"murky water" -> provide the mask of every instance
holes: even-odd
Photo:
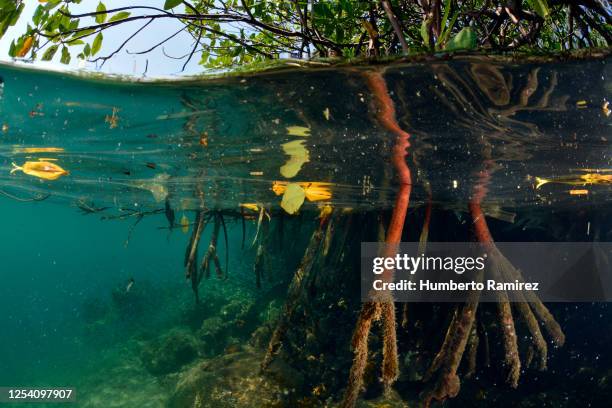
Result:
[[[3,215],[0,308],[0,386],[76,386],[79,406],[193,406],[198,397],[202,406],[250,406],[303,401],[303,406],[332,405],[341,399],[351,361],[350,339],[359,305],[357,288],[315,279],[317,304],[333,316],[342,332],[334,344],[321,333],[333,326],[318,309],[322,327],[309,331],[311,316],[293,322],[304,346],[284,345],[290,367],[281,376],[302,379],[273,386],[248,376],[256,372],[293,275],[324,205],[360,219],[336,224],[330,252],[338,254],[334,268],[327,264],[328,275],[347,276],[355,242],[378,239],[371,220],[389,216],[399,187],[391,158],[396,137],[380,125],[378,109],[364,75],[374,69],[382,72],[400,127],[411,134],[406,159],[412,174],[410,209],[403,240],[418,240],[426,202],[434,205],[430,240],[468,240],[467,204],[485,169],[489,177],[482,206],[497,241],[611,241],[612,177],[610,74],[606,59],[522,63],[467,56],[452,61],[284,71],[219,79],[139,83],[90,78],[0,66],[0,205]],[[482,372],[466,384],[457,401],[483,406],[521,400],[540,401],[578,398],[558,390],[559,378],[577,374],[577,381],[606,381],[589,391],[596,407],[611,394],[609,370],[612,361],[600,339],[611,339],[610,311],[604,304],[551,307],[568,329],[568,345],[554,352],[547,374],[528,372],[519,390],[507,390]],[[219,213],[226,233],[218,233],[221,278],[201,281],[202,304],[195,306],[189,283],[184,282],[183,258],[194,228],[196,210],[207,210],[211,226]],[[289,216],[280,206],[288,185],[298,183],[307,193],[297,215]],[[405,369],[396,388],[405,401],[415,399],[419,376]],[[422,346],[412,337],[400,351],[405,366],[414,366]],[[325,360],[312,350],[340,349],[337,358]],[[213,226],[204,231],[199,257],[205,255]],[[223,387],[234,391],[234,399],[210,394]],[[240,387],[260,388],[259,395],[237,394]],[[366,400],[379,401],[375,391],[365,394]],[[190,379],[197,385],[188,391],[183,386]],[[212,370],[214,365],[225,367],[222,375]],[[435,332],[444,334],[444,318]],[[162,362],[156,355],[173,356]]]

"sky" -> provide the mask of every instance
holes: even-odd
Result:
[[[85,70],[89,71],[142,77],[146,67],[145,76],[149,78],[160,77],[169,77],[202,73],[204,69],[198,64],[199,58],[197,54],[182,73],[183,61],[172,59],[164,55],[161,47],[145,55],[130,55],[125,51],[136,52],[141,51],[149,48],[180,29],[183,24],[172,19],[157,19],[131,40],[123,50],[110,59],[101,68],[93,63],[77,59],[74,52],[71,63],[67,66],[59,62],[60,52],[57,52],[53,61],[47,62],[37,61],[25,63],[19,63],[42,68],[66,70]],[[0,61],[5,62],[13,61],[8,54],[11,41],[24,33],[39,2],[35,0],[25,0],[26,6],[17,24],[9,29],[5,35],[0,41]],[[109,54],[122,42],[144,24],[141,20],[127,23],[103,31],[104,38],[102,49],[96,56],[103,56]],[[190,52],[194,43],[193,37],[183,31],[163,46],[167,54],[173,56],[181,56]],[[71,12],[76,13],[94,11],[98,2],[94,0],[84,0],[80,5],[71,5]],[[115,8],[135,4],[133,0],[104,0],[107,9]],[[163,8],[164,0],[141,0],[138,4]],[[82,18],[81,26],[95,23],[92,19]]]

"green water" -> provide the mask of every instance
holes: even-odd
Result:
[[[284,301],[287,285],[304,251],[322,204],[362,215],[390,211],[398,186],[390,157],[395,138],[378,124],[375,103],[362,74],[370,67],[288,71],[224,79],[142,83],[101,80],[0,65],[0,207],[2,211],[0,293],[0,386],[76,386],[78,406],[99,407],[189,406],[176,393],[177,382],[193,366],[222,355],[227,378],[256,373],[269,333],[253,340],[256,328],[273,325]],[[612,183],[581,186],[553,183],[535,189],[535,177],[553,178],[612,169],[611,118],[604,107],[611,91],[607,59],[540,63],[499,63],[489,59],[465,58],[451,62],[400,64],[384,66],[384,76],[401,127],[412,134],[407,161],[414,177],[405,240],[417,240],[428,195],[442,216],[432,223],[431,234],[439,240],[464,240],[465,208],[484,162],[493,163],[485,206],[494,233],[508,240],[612,240],[611,217]],[[555,306],[568,327],[568,347],[554,353],[553,369],[541,375],[528,372],[519,390],[500,389],[498,397],[482,397],[481,390],[500,385],[483,375],[467,385],[458,402],[488,406],[538,398],[539,393],[549,392],[553,401],[576,400],[579,394],[559,390],[560,379],[581,372],[576,382],[607,378],[612,360],[602,341],[611,339],[610,310],[604,305]],[[321,322],[339,333],[337,345],[326,339],[321,347],[338,352],[338,359],[311,370],[299,362],[294,369],[304,378],[300,385],[283,385],[285,407],[303,400],[306,407],[339,402],[350,366],[350,336],[360,301],[349,283],[316,299],[324,310],[341,309],[337,323]],[[222,211],[227,225],[229,264],[227,278],[203,280],[200,289],[203,304],[195,306],[189,282],[185,281],[183,259],[193,226],[195,210]],[[330,199],[305,202],[296,216],[283,215],[280,196],[271,189],[276,182],[329,182]],[[274,218],[265,238],[272,242],[264,282],[258,289],[253,272],[260,207]],[[49,160],[70,173],[53,181],[18,172],[11,174],[12,164]],[[152,367],[155,353],[167,353],[161,344],[187,341],[185,361]],[[231,406],[265,406],[259,394],[250,401],[210,396],[219,386],[208,380],[202,407],[225,401]],[[292,159],[283,145],[299,143],[301,163],[291,178],[281,169]],[[599,407],[611,388],[606,384],[587,392]],[[219,256],[225,270],[225,239],[219,237]],[[212,227],[203,234],[200,256],[205,253]],[[415,390],[403,376],[397,389]],[[285,346],[307,360],[306,350]],[[328,385],[320,396],[315,378]],[[294,322],[297,330],[307,327],[306,320]],[[226,360],[243,355],[243,365]],[[166,216],[169,207],[174,214],[174,225]],[[587,189],[588,193],[570,194],[571,189]],[[257,204],[257,212],[239,205]],[[233,325],[220,332],[217,327],[228,322]],[[276,236],[282,219],[284,232]],[[189,222],[181,231],[183,215]]]

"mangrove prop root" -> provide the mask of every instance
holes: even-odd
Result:
[[[214,226],[209,245],[206,253],[202,260],[200,270],[200,279],[198,279],[198,284],[202,276],[205,276],[206,278],[210,277],[210,265],[211,261],[214,263],[217,276],[220,278],[224,276],[217,253],[217,246],[218,236],[221,224],[220,216],[216,215],[215,216]],[[226,250],[227,253],[227,247]]]
[[[426,248],[429,234],[429,228],[431,220],[432,206],[433,205],[431,189],[430,185],[427,183],[425,186],[428,195],[428,199],[425,211],[425,216],[422,229],[420,234],[419,241],[418,253],[421,254],[425,253]],[[408,303],[404,303],[402,309],[402,314],[401,327],[405,329],[408,324]]]
[[[390,96],[384,78],[380,72],[374,71],[365,73],[368,88],[372,92],[377,110],[377,119],[380,125],[396,137],[391,159],[394,168],[398,176],[399,186],[390,222],[386,232],[384,257],[394,257],[403,232],[406,214],[408,209],[411,190],[411,175],[410,170],[406,162],[407,150],[410,146],[410,134],[401,129],[396,119],[395,106]],[[388,293],[380,306],[374,306],[368,301],[362,306],[353,338],[353,349],[354,357],[352,366],[349,373],[348,385],[341,406],[347,408],[355,405],[363,384],[363,376],[368,354],[367,344],[371,328],[372,319],[379,314],[372,311],[381,309],[383,320],[383,356],[382,377],[385,390],[387,393],[399,375],[397,351],[397,341],[395,308],[392,297]],[[394,273],[392,268],[384,271],[381,277],[383,281],[392,282]]]
[[[324,235],[325,228],[330,216],[328,215],[322,218],[317,229],[313,232],[303,257],[289,285],[286,301],[274,331],[269,342],[267,350],[261,365],[261,371],[266,370],[269,366],[280,347],[291,317],[304,289],[303,281],[309,281],[308,276],[311,272],[314,261]]]
[[[476,370],[478,349],[479,343],[479,338],[477,330],[477,325],[476,322],[473,326],[468,339],[467,348],[467,370],[465,376],[467,378],[471,378],[474,374]]]
[[[506,293],[504,292],[500,294],[500,298],[497,306],[499,319],[502,325],[503,342],[505,355],[504,362],[509,371],[507,375],[507,382],[511,387],[515,388],[518,386],[518,382],[520,375],[520,363],[516,332],[510,305]]]
[[[381,313],[383,329],[383,351],[382,374],[382,380],[385,393],[390,393],[392,384],[396,381],[399,376],[399,365],[397,345],[397,336],[395,310],[395,306],[393,301],[389,301],[381,304]]]
[[[555,346],[560,347],[565,343],[565,336],[560,326],[548,309],[542,302],[536,294],[530,291],[525,291],[524,298],[530,307],[530,308],[540,321],[546,331],[551,338]],[[502,261],[507,265],[504,269],[508,281],[517,280],[521,282],[525,282],[520,272],[515,268],[511,264],[501,253]],[[523,317],[526,321],[528,325],[533,324],[533,317],[523,314]],[[542,351],[538,346],[539,341],[532,331],[532,336],[534,336],[534,342],[536,347],[541,355]]]
[[[441,348],[423,379],[431,383],[421,395],[424,406],[429,406],[432,400],[441,401],[445,399],[455,397],[460,389],[460,380],[456,373],[460,363],[475,320],[481,292],[476,290],[470,293],[466,302],[459,311],[456,311],[449,326]],[[475,186],[472,197],[467,205],[472,218],[476,237],[479,242],[492,244],[492,239],[480,205],[487,192],[487,185],[489,178],[489,173],[486,167],[479,175],[479,180]],[[477,275],[478,282],[483,279],[483,273],[481,270]]]
[[[195,261],[197,258],[197,250],[201,235],[204,228],[205,221],[205,216],[204,211],[199,210],[196,214],[195,228],[193,229],[187,249],[184,262],[186,278],[188,279],[192,277],[193,275],[197,275],[197,271],[195,269]]]
[[[380,304],[376,302],[366,302],[361,309],[352,338],[352,346],[354,354],[353,361],[349,374],[348,385],[340,408],[351,408],[355,406],[358,397],[363,387],[363,379],[368,357],[368,340],[371,327],[373,321],[378,319],[380,315]]]
[[[460,310],[456,311],[449,326],[442,346],[426,374],[424,378],[426,382],[433,381],[431,384],[421,395],[424,406],[428,407],[432,400],[441,401],[445,399],[454,397],[458,394],[460,387],[460,381],[457,375],[457,370],[461,361],[469,337],[475,322],[477,308],[479,303],[480,291],[472,291],[469,296],[467,301]],[[478,282],[482,280],[482,272],[477,275]]]

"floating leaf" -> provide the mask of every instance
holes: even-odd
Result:
[[[292,178],[296,176],[305,163],[309,162],[309,153],[305,145],[305,140],[296,140],[294,141],[288,142],[282,145],[283,151],[291,157],[288,160],[280,169],[281,175],[286,178]]]
[[[328,107],[323,110],[323,115],[325,119],[329,121],[330,119],[330,110]]]
[[[310,128],[305,127],[301,126],[289,126],[291,127],[287,127],[287,129],[288,135],[305,137],[310,136]]]
[[[328,200],[332,198],[332,193],[330,187],[331,183],[325,183],[314,182],[310,183],[301,183],[305,193],[306,198],[310,201],[317,201]]]
[[[291,183],[286,186],[281,203],[281,207],[289,214],[295,214],[299,209],[302,205],[306,197],[304,189],[300,185],[296,183]]]
[[[304,191],[306,199],[310,201],[319,201],[331,199],[332,195],[331,188],[333,184],[324,182],[300,182],[291,184],[298,184]],[[290,184],[284,181],[273,181],[272,189],[277,196],[285,193],[287,188]]]
[[[186,215],[183,214],[180,221],[181,229],[181,230],[183,233],[187,233],[189,230],[189,220]]]
[[[15,154],[30,153],[57,153],[64,152],[64,148],[54,147],[16,147],[13,150],[14,155]]]
[[[54,163],[46,161],[26,161],[21,167],[12,162],[13,168],[10,172],[12,174],[18,171],[22,171],[26,174],[32,176],[47,180],[55,180],[70,173],[58,165]]]
[[[470,27],[465,27],[446,44],[445,50],[449,51],[460,50],[470,50],[476,48],[477,44],[477,37],[475,31]]]
[[[241,202],[240,207],[254,211],[259,211],[259,206],[255,203],[242,203]]]

